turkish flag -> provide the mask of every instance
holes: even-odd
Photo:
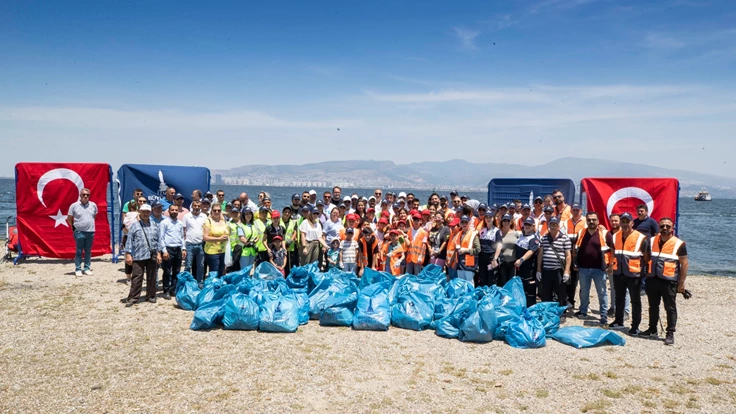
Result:
[[[672,178],[584,178],[581,182],[581,191],[587,195],[587,211],[598,213],[599,221],[610,229],[609,215],[613,213],[621,214],[628,211],[635,219],[637,215],[636,210],[638,205],[645,204],[649,207],[649,215],[656,220],[667,217],[677,221],[679,189],[679,180]]]
[[[67,163],[17,163],[16,168],[16,198],[18,235],[22,251],[26,255],[33,255],[56,258],[75,258],[76,245],[72,230],[66,220],[71,205],[78,200],[82,188],[90,189],[90,200],[97,205],[98,211],[95,221],[95,231],[92,249],[92,256],[98,256],[112,252],[110,228],[107,212],[107,193],[111,170],[109,164]]]

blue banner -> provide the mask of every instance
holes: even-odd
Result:
[[[575,202],[575,184],[572,180],[568,179],[536,178],[495,178],[490,181],[488,185],[488,205],[506,203],[516,199],[520,200],[524,203],[532,204],[533,197],[539,196],[543,197],[557,189],[561,191],[565,198],[565,202],[570,205]]]
[[[124,204],[132,198],[134,189],[139,188],[143,190],[143,194],[151,203],[157,200],[162,200],[166,198],[166,192],[168,188],[172,187],[185,198],[184,206],[188,208],[191,202],[191,195],[193,190],[197,189],[201,190],[203,195],[210,189],[210,172],[208,168],[200,167],[154,165],[124,164],[117,172],[117,178],[119,182],[119,195],[121,212]]]

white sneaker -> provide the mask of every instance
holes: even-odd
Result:
[[[85,270],[84,272],[83,270],[83,274],[89,276],[93,276],[93,272],[90,270]]]
[[[84,276],[83,275],[82,271],[78,270],[75,271],[75,276],[78,277]]]

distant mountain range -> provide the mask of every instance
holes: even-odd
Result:
[[[298,165],[248,165],[226,170],[212,171],[213,177],[220,174],[225,182],[258,185],[297,185],[302,182],[321,183],[325,186],[340,185],[358,187],[371,187],[376,186],[414,188],[432,188],[485,189],[489,180],[493,178],[569,178],[576,182],[585,177],[673,177],[680,180],[682,196],[694,195],[704,186],[715,198],[736,198],[736,179],[682,170],[668,169],[646,165],[606,160],[567,157],[536,166],[501,163],[473,163],[462,160],[452,160],[441,162],[422,162],[406,164],[396,164],[391,161],[356,160],[352,161],[335,161]]]

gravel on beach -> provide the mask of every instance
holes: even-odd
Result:
[[[219,330],[196,332],[188,329],[194,313],[178,309],[173,299],[124,307],[119,301],[128,294],[122,263],[112,264],[108,257],[93,261],[94,276],[75,277],[70,261],[34,258],[20,265],[0,264],[0,412],[247,412],[380,412],[613,412],[734,412],[736,397],[736,278],[690,276],[686,286],[695,296],[689,300],[678,297],[679,318],[674,346],[664,346],[662,341],[628,337],[625,347],[607,346],[580,350],[548,339],[546,347],[532,350],[515,349],[498,340],[488,344],[470,344],[438,337],[433,331],[414,332],[393,327],[387,332],[370,332],[320,326],[314,320],[291,335]],[[568,317],[566,325],[595,324],[596,318],[584,321]],[[648,328],[648,306],[645,296],[642,329]],[[591,294],[591,309],[597,309],[597,299]]]

